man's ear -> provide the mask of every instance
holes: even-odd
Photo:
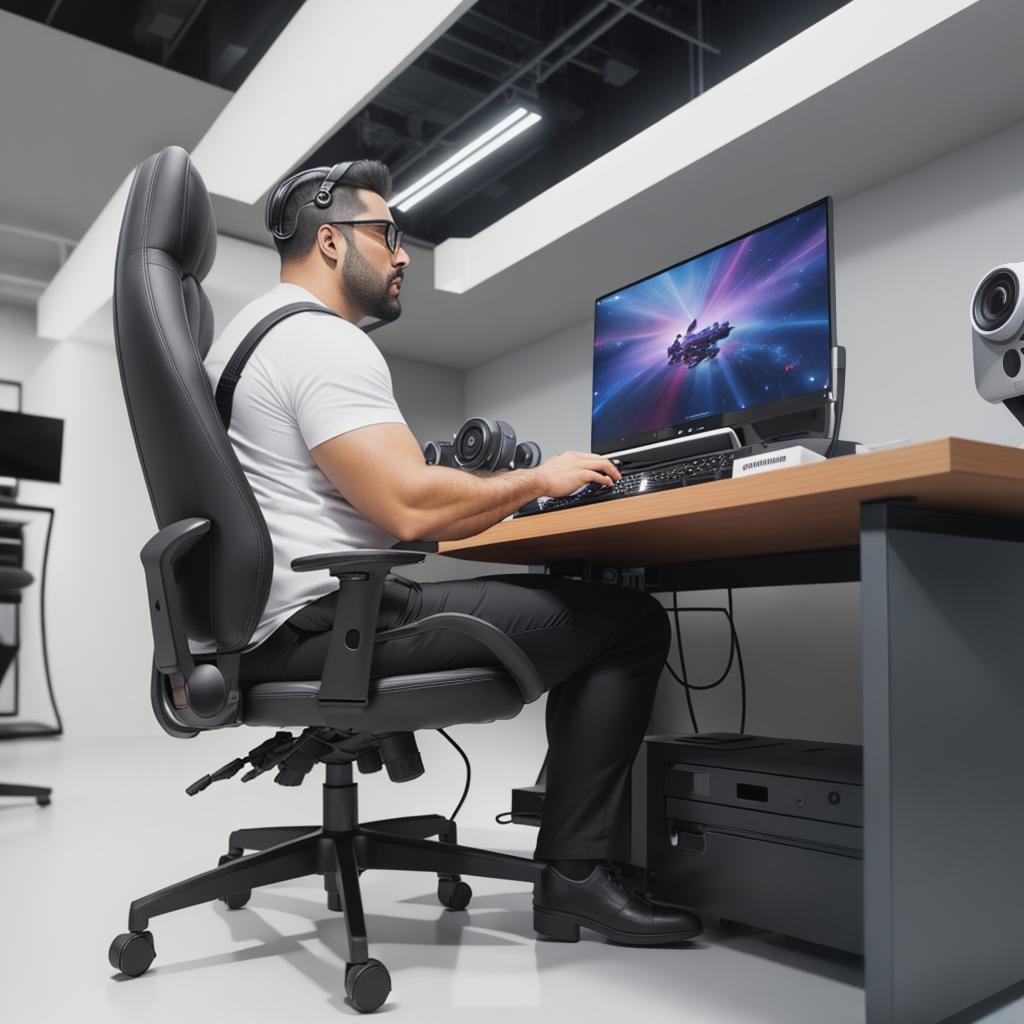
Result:
[[[318,228],[316,238],[317,247],[324,258],[332,262],[339,262],[345,253],[341,247],[344,243],[340,233],[327,224],[321,224]]]

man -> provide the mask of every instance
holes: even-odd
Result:
[[[243,309],[212,347],[205,362],[212,386],[248,331],[274,309],[299,301],[319,303],[339,316],[302,312],[273,326],[248,361],[235,394],[229,435],[267,521],[274,551],[274,573],[266,610],[242,664],[243,680],[319,675],[327,651],[337,592],[329,575],[291,572],[291,559],[314,552],[389,547],[397,540],[454,539],[479,533],[538,496],[563,496],[586,484],[609,485],[621,475],[610,461],[592,453],[566,452],[534,468],[485,477],[427,464],[394,399],[388,366],[370,338],[356,326],[366,316],[392,321],[401,313],[400,292],[409,260],[385,199],[392,189],[387,168],[376,161],[302,171],[281,183],[271,196],[267,220],[282,259],[281,284]],[[546,801],[535,856],[548,864],[534,894],[535,924],[542,934],[575,941],[581,925],[630,945],[682,941],[700,934],[700,920],[681,909],[658,906],[628,889],[608,860],[621,856],[621,819],[628,772],[646,729],[670,638],[666,614],[653,598],[638,591],[530,574],[422,584],[389,576],[377,629],[390,628],[444,609],[475,614],[507,632],[537,666],[549,689],[546,717],[549,749]],[[373,663],[374,675],[479,665],[481,651],[470,639],[438,630],[423,638],[377,645]]]

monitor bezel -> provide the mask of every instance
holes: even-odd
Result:
[[[739,235],[612,290],[596,298],[594,302],[594,347],[596,351],[597,305],[603,300],[774,226],[824,204],[826,215],[826,239],[828,266],[829,319],[829,342],[828,379],[825,387],[816,391],[725,413],[717,413],[697,420],[687,421],[637,433],[614,442],[598,445],[594,436],[594,365],[592,357],[591,396],[591,451],[603,455],[615,453],[644,445],[697,434],[724,427],[754,426],[760,421],[770,420],[787,414],[808,411],[830,404],[833,397],[833,354],[836,346],[835,307],[835,270],[833,224],[833,201],[831,195],[827,195],[804,206]]]

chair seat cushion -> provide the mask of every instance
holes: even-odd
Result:
[[[350,728],[362,732],[398,732],[470,723],[480,723],[515,717],[523,707],[522,696],[513,679],[498,668],[466,668],[377,678],[371,681],[367,708],[352,722]],[[330,726],[318,704],[319,680],[267,682],[253,684],[244,691],[243,717],[246,725],[285,726]]]

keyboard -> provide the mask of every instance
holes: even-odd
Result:
[[[749,453],[745,448],[696,456],[625,473],[611,488],[593,484],[568,496],[537,499],[528,503],[514,513],[512,517],[520,517],[612,500],[731,477],[733,461]]]

